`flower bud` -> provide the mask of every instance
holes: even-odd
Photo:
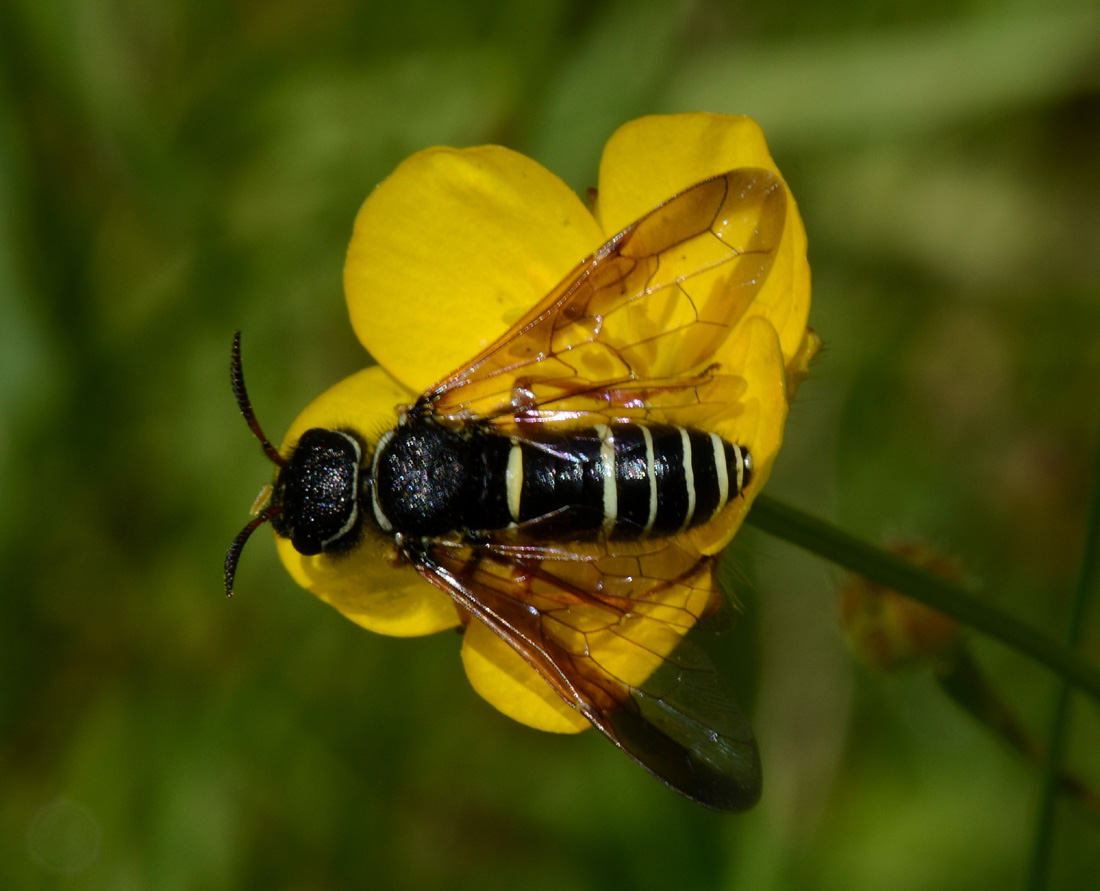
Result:
[[[841,587],[839,608],[841,624],[855,655],[870,666],[884,672],[919,668],[944,659],[951,661],[961,644],[959,625],[955,620],[891,589],[870,581],[861,575],[851,575]],[[891,552],[944,578],[957,581],[962,574],[955,563],[922,543],[900,542],[886,546]]]

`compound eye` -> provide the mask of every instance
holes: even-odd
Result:
[[[361,449],[355,438],[341,431],[313,428],[302,435],[287,465],[280,474],[276,487],[283,510],[274,524],[277,532],[290,538],[295,549],[307,556],[338,549],[351,538],[358,525],[358,480]]]

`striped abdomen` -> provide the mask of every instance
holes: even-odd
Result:
[[[710,433],[669,426],[624,424],[527,437],[506,436],[480,431],[451,431],[428,423],[400,428],[385,435],[378,445],[371,473],[374,517],[384,531],[423,535],[494,530],[519,525],[541,539],[568,539],[600,534],[613,538],[635,538],[648,535],[669,535],[706,522],[742,491],[752,470],[749,452]]]

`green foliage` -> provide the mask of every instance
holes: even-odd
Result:
[[[1100,399],[1100,153],[1100,19],[1089,3],[873,3],[567,2],[282,0],[226,4],[11,0],[0,7],[0,886],[17,888],[706,887],[981,889],[1019,886],[1028,869],[1041,777],[945,699],[930,677],[879,678],[852,666],[833,617],[837,571],[751,529],[737,538],[729,562],[747,616],[713,648],[743,701],[751,702],[765,766],[765,800],[749,815],[725,819],[678,799],[594,736],[555,738],[509,723],[468,689],[451,634],[411,641],[370,636],[294,586],[263,535],[245,553],[233,601],[220,596],[221,559],[269,469],[236,412],[226,374],[232,331],[245,329],[250,388],[262,423],[276,439],[310,398],[368,362],[347,324],[339,276],[353,215],[368,192],[406,154],[432,144],[504,143],[534,156],[580,191],[593,184],[601,145],[619,123],[651,110],[748,112],[760,121],[805,216],[816,285],[811,322],[827,346],[800,393],[769,492],[869,540],[918,536],[959,558],[989,604],[1057,638],[1064,630],[1080,557]],[[1028,726],[1046,733],[1055,687],[1049,672],[1001,645],[976,639],[975,654]],[[1054,826],[1051,888],[1090,887],[1100,865],[1100,831],[1073,803],[1063,803]],[[1100,723],[1093,703],[1080,698],[1068,732],[1066,762],[1086,781],[1100,786]],[[1100,661],[1095,609],[1082,628],[1081,656]]]

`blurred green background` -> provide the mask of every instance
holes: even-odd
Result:
[[[601,145],[618,124],[646,112],[692,110],[749,113],[759,120],[805,215],[816,286],[811,322],[827,345],[799,396],[769,492],[875,541],[918,537],[959,559],[988,601],[1050,633],[1062,634],[1078,557],[1100,406],[1100,17],[1094,2],[683,2],[240,0],[226,5],[166,0],[6,0],[0,21],[0,887],[33,889],[670,888],[970,889],[1019,887],[1033,844],[1038,775],[943,697],[927,674],[883,678],[853,663],[836,623],[837,570],[748,528],[728,555],[745,617],[711,648],[758,730],[767,786],[760,806],[740,817],[717,816],[670,793],[593,733],[563,739],[517,726],[477,698],[463,677],[455,634],[403,641],[369,635],[293,585],[264,534],[246,550],[232,601],[221,590],[221,560],[270,468],[237,413],[227,380],[230,337],[240,327],[257,414],[274,439],[318,392],[366,364],[341,301],[341,262],[358,204],[403,157],[427,145],[500,142],[534,156],[581,192],[594,183]],[[998,644],[975,640],[977,658],[1030,728],[1046,728],[1056,683],[1048,673]],[[1058,809],[1052,887],[1093,887],[1100,872],[1100,825],[1071,802]],[[1069,763],[1100,785],[1100,720],[1083,697],[1074,711]],[[1100,620],[1094,612],[1083,649],[1100,659]]]

